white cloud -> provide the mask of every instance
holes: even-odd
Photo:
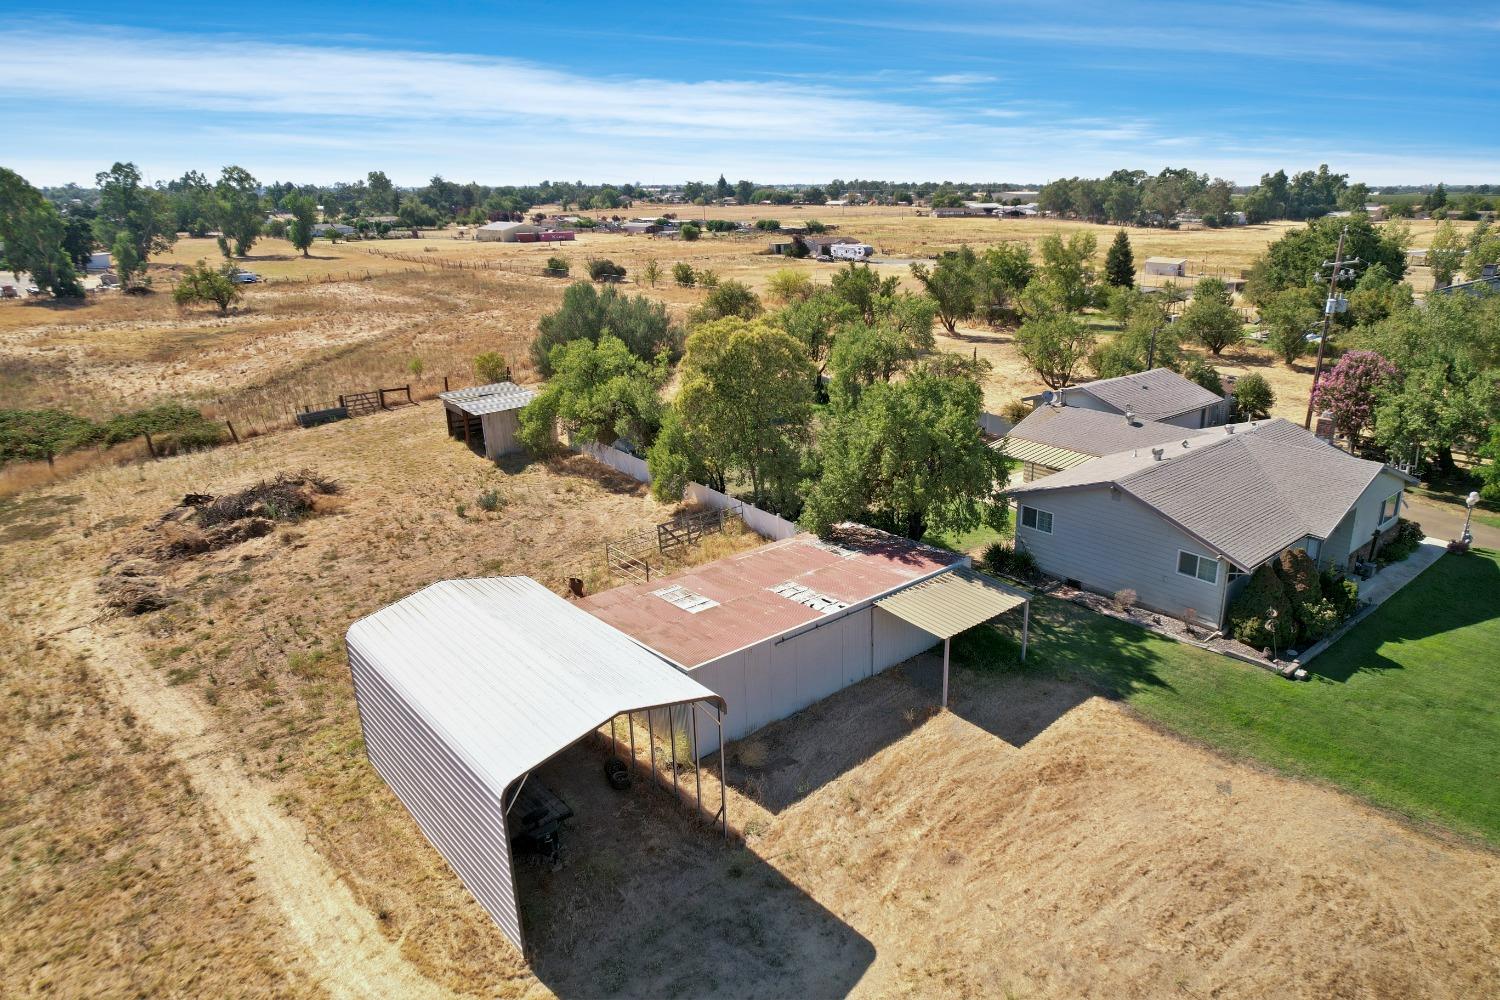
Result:
[[[934,84],[942,86],[971,86],[995,82],[997,78],[989,74],[977,73],[951,73],[928,77],[928,82]]]

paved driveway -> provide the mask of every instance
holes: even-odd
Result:
[[[1464,519],[1463,508],[1450,504],[1442,503],[1408,492],[1406,496],[1407,504],[1406,517],[1420,523],[1427,537],[1449,540],[1457,539],[1462,531]],[[1476,545],[1493,550],[1500,550],[1500,531],[1476,520],[1470,526]]]

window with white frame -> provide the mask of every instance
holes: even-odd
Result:
[[[1217,582],[1219,565],[1217,560],[1202,556],[1183,550],[1179,550],[1177,569],[1178,573],[1212,584]]]
[[[1021,509],[1021,523],[1023,527],[1049,534],[1053,533],[1053,518],[1052,513],[1022,504]]]
[[[1382,502],[1380,513],[1380,522],[1385,523],[1396,517],[1400,509],[1401,493],[1398,492]]]

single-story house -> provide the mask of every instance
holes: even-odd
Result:
[[[1105,595],[1133,589],[1141,606],[1222,627],[1228,605],[1254,571],[1292,547],[1304,550],[1321,566],[1344,570],[1370,557],[1397,527],[1406,488],[1416,480],[1389,466],[1351,456],[1282,418],[1186,433],[1179,441],[1110,453],[1007,490],[1017,505],[1016,546],[1030,552],[1042,571]]]
[[[1024,596],[967,570],[968,558],[859,525],[844,524],[830,542],[805,533],[648,582],[606,590],[580,600],[579,606],[680,668],[727,703],[722,738],[734,740],[914,656],[956,633],[1024,604]],[[943,619],[939,622],[889,598],[924,586],[924,604]],[[715,749],[716,733],[699,732],[699,754]]]
[[[1021,463],[1021,481],[1030,482],[1109,454],[1180,442],[1186,433],[1198,434],[1212,431],[1189,430],[1181,426],[1077,406],[1047,405],[1036,409],[990,447]]]
[[[1485,264],[1479,278],[1467,281],[1459,282],[1438,288],[1434,288],[1432,294],[1460,294],[1479,295],[1500,293],[1500,265]]]
[[[622,227],[622,231],[628,234],[644,235],[657,233],[661,231],[661,226],[654,220],[648,221],[638,220],[625,223]]]
[[[1195,429],[1222,424],[1231,417],[1233,400],[1217,394],[1168,369],[1156,368],[1145,372],[1095,381],[1025,397],[1033,406],[1078,407]]]
[[[519,235],[524,234],[533,234],[541,232],[541,227],[533,224],[510,221],[500,221],[488,223],[475,229],[475,240],[485,242],[516,242]]]
[[[448,433],[493,460],[505,455],[520,452],[523,447],[518,440],[519,420],[518,414],[537,394],[508,381],[442,392],[438,398],[443,402]]]
[[[317,223],[312,226],[312,232],[315,237],[319,237],[323,236],[331,230],[335,232],[340,236],[345,237],[355,234],[357,230],[353,227],[345,224],[329,223]]]
[[[1174,277],[1187,277],[1188,258],[1148,257],[1144,264],[1144,273],[1151,275],[1160,275]]]
[[[843,236],[815,235],[797,236],[798,241],[805,247],[809,255],[815,257],[831,255],[831,248],[836,245],[843,244],[855,244],[859,241],[852,238]]]

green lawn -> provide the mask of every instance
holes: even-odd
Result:
[[[1147,718],[1237,756],[1253,758],[1294,774],[1325,780],[1386,807],[1500,844],[1500,556],[1479,550],[1468,557],[1445,556],[1312,663],[1313,680],[1294,684],[1261,669],[1198,650],[1043,596],[1033,602],[1031,655],[1026,666],[1082,681],[1129,704]],[[1014,664],[1016,651],[1010,634],[992,630],[967,633],[955,642],[959,661],[983,670]]]
[[[1010,541],[1013,534],[1013,523],[1009,521],[1002,531],[983,525],[965,532],[955,533],[928,532],[922,540],[927,544],[947,549],[954,552],[977,555],[981,553],[983,548],[994,542]]]

